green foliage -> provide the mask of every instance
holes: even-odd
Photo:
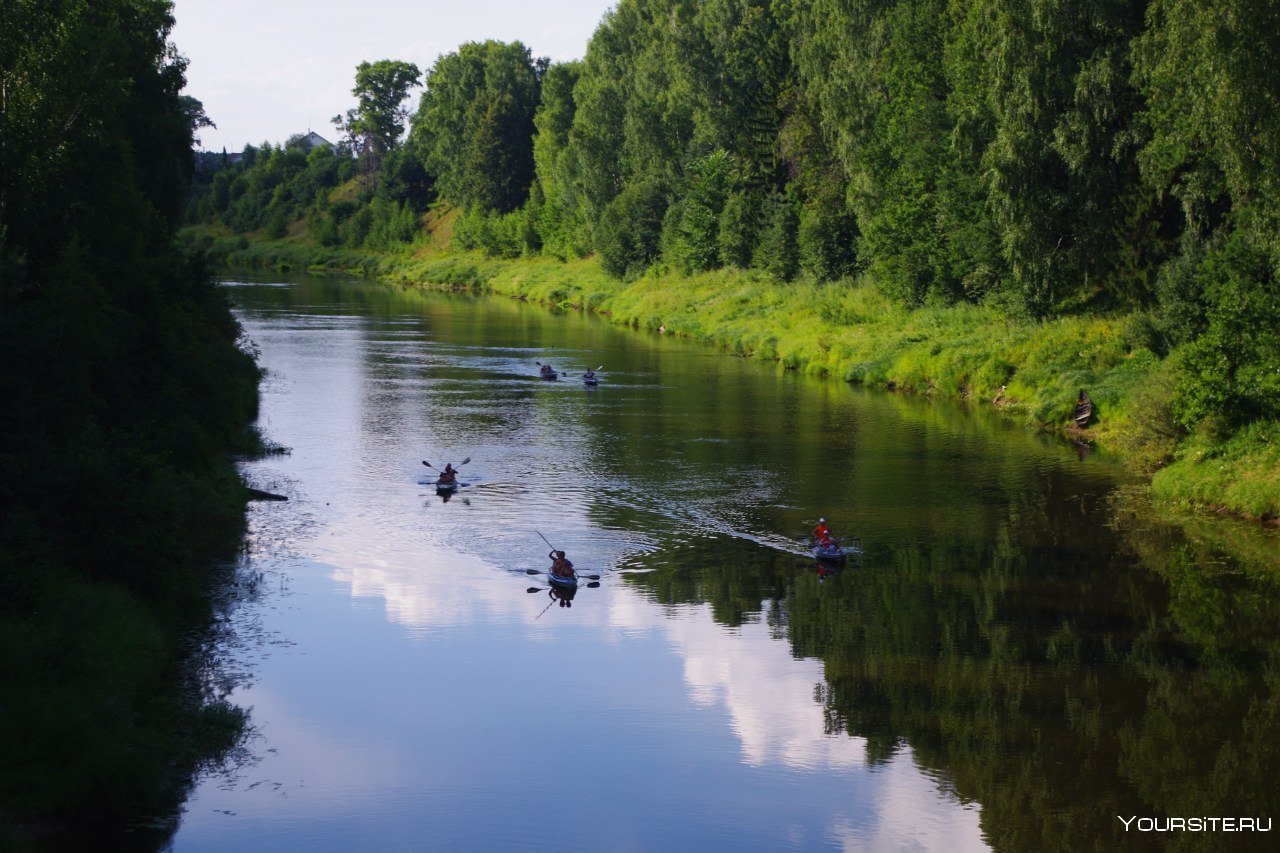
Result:
[[[339,228],[339,235],[343,245],[349,248],[356,248],[364,246],[374,223],[374,213],[370,206],[360,206]]]
[[[679,209],[679,216],[673,223],[674,230],[669,248],[664,247],[671,261],[685,273],[707,270],[719,266],[719,223],[729,186],[731,163],[729,156],[723,151],[717,151],[693,164],[689,170]]]
[[[818,281],[829,281],[852,275],[857,257],[857,229],[855,219],[839,199],[827,194],[806,205],[799,218],[797,233],[797,255],[800,268]]]
[[[1260,519],[1280,517],[1280,420],[1256,420],[1229,436],[1194,435],[1176,451],[1176,461],[1156,474],[1151,485],[1156,496],[1169,503],[1214,509],[1225,508]]]
[[[462,208],[474,207],[506,213],[517,208],[526,200],[533,177],[533,121],[540,97],[540,78],[546,62],[533,59],[524,44],[490,41],[464,44],[456,52],[443,55],[428,72],[426,86],[409,138],[426,169],[437,177],[441,193]]]
[[[719,256],[723,263],[745,269],[751,265],[752,256],[758,239],[759,215],[759,196],[749,191],[740,190],[728,193],[718,222]]]
[[[815,94],[823,127],[835,137],[840,163],[848,174],[847,191],[857,218],[868,263],[879,284],[898,298],[917,305],[937,290],[946,294],[950,284],[936,279],[946,236],[937,226],[942,178],[952,122],[947,110],[942,46],[947,20],[941,1],[887,5],[861,4],[846,8],[834,3],[817,2],[807,14],[805,25],[812,35],[802,46],[800,69],[806,84]],[[818,231],[816,243],[839,211],[829,186],[816,209],[806,215],[807,231]],[[805,266],[821,268],[826,265],[821,253]]]
[[[359,153],[373,158],[378,164],[384,156],[398,145],[408,113],[403,104],[410,88],[421,85],[421,72],[415,64],[393,60],[381,60],[373,63],[361,62],[357,67],[352,94],[357,97],[357,106],[344,117],[335,117],[334,122],[342,132],[360,141]]]
[[[663,219],[666,212],[667,197],[663,181],[652,180],[631,186],[607,205],[596,229],[596,249],[600,256],[602,268],[609,274],[620,278],[637,276],[658,257]]]
[[[1132,395],[1128,405],[1127,423],[1116,439],[1116,446],[1123,452],[1130,467],[1142,475],[1150,476],[1173,461],[1177,446],[1187,433],[1178,423],[1174,413],[1174,403],[1177,397],[1176,379],[1173,363],[1166,362],[1151,372]]]
[[[277,239],[282,237],[286,234],[288,221],[283,209],[277,208],[269,214],[265,226],[263,230],[266,237],[270,239]]]
[[[231,554],[243,530],[244,493],[229,454],[254,450],[258,369],[237,345],[240,329],[206,269],[177,250],[173,239],[191,166],[192,135],[201,114],[181,94],[186,63],[170,46],[171,4],[154,0],[104,0],[92,4],[20,0],[6,4],[0,26],[0,237],[0,497],[5,506],[0,531],[0,727],[23,735],[0,739],[0,818],[67,825],[103,818],[123,822],[173,809],[190,774],[213,746],[193,726],[201,716],[199,693],[179,683],[190,633],[208,620],[214,560]],[[233,180],[224,179],[211,203],[233,204],[238,195]]]
[[[215,173],[205,185],[197,184],[188,205],[200,212],[196,220],[207,222],[220,221],[233,230],[245,233],[265,228],[282,214],[286,223],[302,217],[312,206],[326,201],[328,194],[354,174],[355,162],[324,147],[315,148],[309,155],[296,148],[278,148],[265,143],[261,148],[252,148],[253,157],[246,156],[238,166],[228,166]],[[275,233],[283,233],[276,222]]]
[[[536,253],[539,247],[537,230],[530,221],[533,215],[530,205],[508,214],[487,213],[476,207],[464,213],[455,224],[453,244],[457,248],[482,250],[488,257],[516,258],[523,255]]]
[[[368,229],[361,245],[373,249],[387,249],[398,243],[407,243],[413,240],[417,231],[415,214],[411,206],[380,198],[375,198],[368,207]]]
[[[1230,207],[1259,202],[1273,215],[1280,200],[1280,104],[1274,95],[1280,70],[1273,61],[1280,48],[1280,9],[1265,0],[1226,0],[1218,4],[1197,0],[1154,0],[1149,7],[1146,30],[1135,41],[1135,78],[1145,96],[1142,109],[1151,134],[1140,155],[1144,176],[1156,190],[1172,194],[1182,204],[1185,226],[1205,237],[1223,222]]]
[[[755,265],[782,280],[789,281],[797,272],[799,260],[798,235],[799,218],[793,203],[785,195],[775,194],[767,200],[764,210],[764,220],[759,244],[754,255]]]
[[[1119,242],[1140,212],[1133,125],[1137,100],[1130,82],[1129,42],[1140,32],[1142,2],[1111,4],[1086,0],[1072,5],[1073,14],[1042,14],[1033,6],[1001,16],[989,43],[999,72],[993,76],[995,135],[984,160],[993,173],[990,200],[1003,235],[1004,254],[1018,291],[1033,316],[1046,316],[1075,289],[1102,284],[1115,265]],[[1130,299],[1143,300],[1142,280],[1125,282]],[[1034,87],[1023,82],[1034,72],[1040,74]]]
[[[324,210],[320,205],[313,207],[307,218],[308,231],[312,239],[320,245],[327,247],[337,245],[339,238],[337,224],[332,212]]]
[[[757,189],[778,181],[777,136],[784,119],[783,91],[790,77],[790,6],[761,0],[712,0],[699,6],[683,43],[693,49],[682,58],[687,67],[688,93],[693,105],[694,150],[723,150],[731,153],[744,183]]]
[[[536,218],[538,239],[548,253],[563,260],[588,254],[591,249],[591,224],[583,209],[584,205],[579,178],[579,158],[569,139],[576,113],[575,88],[581,75],[581,62],[555,64],[547,70],[542,82],[541,102],[535,116],[534,154],[536,178],[536,191],[531,199],[538,207]]]
[[[1208,252],[1198,270],[1205,303],[1205,330],[1175,353],[1174,359],[1182,367],[1175,410],[1180,423],[1191,428],[1207,420],[1219,420],[1234,428],[1256,419],[1280,418],[1280,334],[1280,291],[1276,278],[1278,256],[1255,246],[1247,231],[1237,231],[1222,246]]]
[[[412,149],[402,146],[394,149],[387,155],[378,174],[376,196],[401,204],[408,205],[417,213],[425,212],[436,196],[434,181]]]

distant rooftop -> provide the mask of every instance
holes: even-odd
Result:
[[[316,148],[321,147],[332,149],[334,145],[315,132],[311,131],[298,142],[299,147],[306,151],[310,151]]]

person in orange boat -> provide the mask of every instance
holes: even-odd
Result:
[[[818,545],[825,547],[834,544],[830,528],[826,525],[825,518],[820,518],[818,523],[813,530],[813,535]]]

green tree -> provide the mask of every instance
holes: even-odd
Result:
[[[1258,246],[1247,229],[1240,229],[1208,253],[1195,270],[1204,303],[1204,330],[1176,353],[1175,362],[1182,367],[1174,402],[1175,413],[1184,426],[1195,427],[1209,421],[1235,428],[1257,419],[1280,419],[1280,334],[1280,282],[1277,278],[1277,253]]]
[[[754,255],[753,262],[755,266],[784,281],[789,281],[795,276],[799,265],[798,235],[799,219],[794,202],[783,193],[776,193],[767,200],[764,209],[760,242]]]
[[[694,125],[692,147],[699,153],[721,149],[733,153],[744,184],[756,188],[776,185],[781,177],[778,171],[777,136],[785,118],[782,94],[791,80],[790,41],[792,34],[792,5],[775,3],[770,0],[709,0],[698,5],[690,34],[684,38],[683,62],[687,67]]]
[[[533,177],[533,119],[540,100],[540,79],[546,68],[546,60],[534,60],[524,44],[489,41],[463,44],[458,51],[440,57],[427,75],[426,88],[409,134],[416,153],[429,172],[437,176],[440,194],[461,206],[508,213],[526,200]]]
[[[391,151],[384,160],[378,176],[377,195],[409,206],[416,212],[422,213],[435,198],[435,182],[420,161],[415,151],[407,146],[401,146]]]
[[[570,136],[576,113],[575,88],[580,78],[582,62],[558,63],[549,67],[542,81],[541,101],[535,116],[534,160],[537,189],[541,199],[537,212],[539,236],[548,252],[563,259],[586,254],[591,248],[591,223],[585,218],[579,178],[579,163],[576,150],[571,145]]]
[[[182,111],[186,117],[192,132],[193,144],[200,146],[200,140],[196,134],[202,129],[208,127],[216,128],[216,124],[206,114],[202,102],[190,95],[180,95],[178,100]]]
[[[725,151],[717,151],[693,164],[689,170],[673,242],[671,259],[685,273],[710,269],[720,264],[719,233],[720,219],[730,185],[732,162]]]
[[[1163,230],[1177,238],[1178,253],[1169,258],[1159,276],[1160,317],[1179,366],[1175,409],[1185,426],[1206,422],[1236,428],[1255,418],[1280,418],[1280,387],[1274,330],[1280,323],[1276,275],[1280,263],[1280,109],[1274,93],[1280,89],[1280,72],[1272,58],[1280,48],[1280,10],[1270,3],[1242,0],[1214,4],[1193,0],[1155,0],[1147,11],[1145,32],[1134,42],[1134,79],[1145,100],[1141,116],[1147,137],[1138,157],[1145,188],[1163,202]]]
[[[718,230],[719,256],[723,263],[745,269],[750,266],[753,252],[758,238],[759,196],[744,189],[728,193],[721,213]]]
[[[695,102],[688,61],[702,48],[694,19],[697,5],[681,0],[624,0],[605,17],[588,46],[574,94],[576,108],[570,139],[576,165],[582,215],[593,222],[599,220],[605,207],[629,185],[657,181],[670,188],[682,174],[684,163],[710,151],[692,152]]]
[[[421,72],[415,64],[394,60],[381,60],[373,63],[363,62],[357,67],[352,93],[357,99],[357,107],[343,115],[335,117],[333,121],[341,132],[356,143],[358,153],[372,161],[372,170],[376,171],[385,156],[398,145],[409,111],[403,106],[410,88],[421,85]]]
[[[607,205],[596,227],[596,248],[600,255],[602,267],[610,274],[620,278],[631,278],[639,275],[658,257],[664,216],[666,212],[668,197],[666,187],[657,178],[628,186],[621,194]]]
[[[844,206],[843,199],[833,193],[827,193],[805,205],[799,217],[796,242],[799,267],[816,280],[827,281],[838,279],[853,273],[857,256],[857,243],[858,235],[854,217]]]

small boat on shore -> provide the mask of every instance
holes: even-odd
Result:
[[[1093,404],[1091,399],[1084,389],[1081,389],[1074,408],[1073,419],[1077,426],[1082,429],[1086,428],[1093,414]]]

